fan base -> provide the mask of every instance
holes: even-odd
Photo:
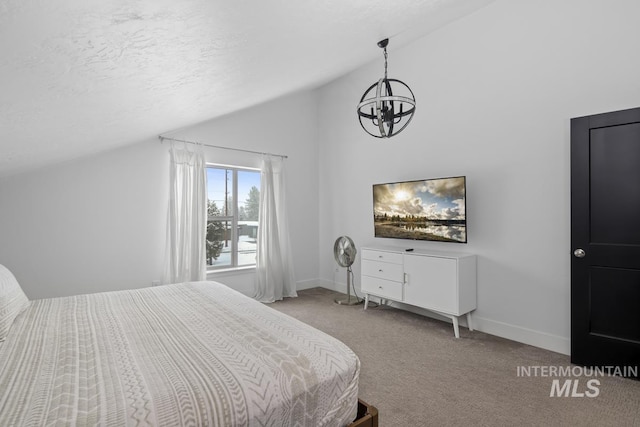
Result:
[[[348,298],[344,299],[336,299],[334,300],[336,304],[343,305],[349,305],[349,306],[353,305],[357,305],[362,303],[365,301],[355,298]]]

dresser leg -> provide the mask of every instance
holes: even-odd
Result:
[[[364,310],[366,310],[368,307],[369,298],[369,294],[365,294]]]
[[[452,318],[454,330],[455,337],[458,338],[460,337],[459,332],[459,326],[458,317],[456,316],[452,316]]]
[[[470,312],[466,314],[467,318],[467,322],[469,331],[473,331],[472,320],[471,316],[471,312]]]

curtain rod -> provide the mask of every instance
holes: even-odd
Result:
[[[279,157],[283,159],[287,159],[288,157],[287,155],[275,154],[266,152],[262,152],[244,149],[235,148],[215,145],[208,144],[195,141],[192,141],[163,136],[162,134],[157,137],[161,140],[159,141],[168,140],[178,142],[207,146],[208,147],[229,150],[264,155],[275,157]]]

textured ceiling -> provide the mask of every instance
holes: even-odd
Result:
[[[128,144],[251,106],[300,89],[317,87],[378,57],[380,53],[375,43],[386,36],[391,39],[390,48],[398,47],[484,6],[492,0],[313,0],[55,0],[1,0],[0,5],[0,176],[14,173]]]

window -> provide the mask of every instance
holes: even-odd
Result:
[[[256,265],[256,259],[260,178],[260,171],[228,166],[211,166],[207,167],[207,189],[208,201],[207,206],[208,216],[206,236],[206,257],[207,269],[211,270]]]

